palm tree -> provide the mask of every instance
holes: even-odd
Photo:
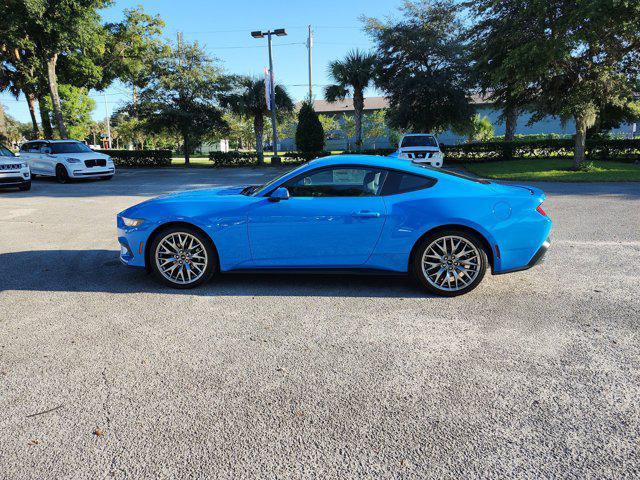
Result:
[[[348,94],[352,93],[353,99],[355,122],[355,135],[356,149],[360,151],[362,144],[362,119],[364,107],[364,91],[373,80],[374,76],[375,57],[376,56],[355,50],[348,53],[343,60],[335,60],[329,64],[329,74],[336,83],[325,88],[325,99],[330,102],[334,102],[338,100],[344,100]]]
[[[234,92],[225,96],[222,100],[222,104],[230,109],[233,113],[245,118],[252,119],[253,123],[256,142],[256,150],[258,155],[259,163],[264,164],[263,142],[264,130],[264,118],[269,112],[267,108],[265,94],[265,86],[263,80],[249,77],[240,77],[236,79],[237,87]],[[293,102],[283,87],[279,86],[275,86],[275,102],[278,112],[284,113],[293,111]]]

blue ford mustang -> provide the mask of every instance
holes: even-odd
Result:
[[[429,292],[449,296],[464,294],[479,285],[488,267],[496,274],[527,269],[540,261],[548,247],[551,222],[541,206],[545,196],[541,190],[531,187],[501,185],[393,158],[359,155],[340,155],[314,160],[264,185],[218,188],[173,194],[143,202],[118,214],[117,221],[122,263],[147,268],[162,282],[176,288],[190,288],[205,282],[216,272],[244,270],[361,270],[412,273]]]

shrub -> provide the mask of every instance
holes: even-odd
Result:
[[[344,151],[343,154],[357,154],[370,155],[387,156],[392,153],[398,150],[394,148],[378,148],[376,149],[364,149],[359,152],[355,151]]]
[[[298,123],[295,136],[296,146],[299,152],[316,152],[323,151],[324,147],[324,133],[322,125],[317,114],[313,108],[311,102],[307,101],[302,104],[298,116]]]
[[[259,165],[259,158],[257,152],[243,152],[232,151],[228,152],[209,152],[209,158],[213,163],[215,167],[232,167],[255,166]]]
[[[476,162],[530,158],[569,158],[573,156],[574,140],[570,138],[547,138],[547,139],[523,141],[522,139],[509,142],[501,141],[478,142],[456,145],[440,145],[445,155],[445,161],[449,163],[466,162]],[[599,160],[633,161],[640,158],[640,139],[625,140],[605,139],[594,139],[586,140],[586,155],[588,159]]]
[[[284,163],[304,163],[311,160],[318,158],[329,156],[331,155],[331,152],[326,151],[304,152],[299,151],[295,152],[287,152],[281,155]]]
[[[96,150],[96,152],[108,155],[111,157],[117,167],[124,168],[154,168],[167,167],[171,166],[172,154],[171,150],[120,150],[110,149],[108,150]]]

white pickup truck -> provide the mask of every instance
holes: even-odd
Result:
[[[435,136],[431,134],[413,134],[405,134],[400,141],[397,156],[398,158],[410,160],[416,163],[428,164],[435,167],[442,167],[444,158],[444,155],[441,150],[438,142]]]

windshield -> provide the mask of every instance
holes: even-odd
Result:
[[[2,146],[0,146],[0,156],[14,157],[14,155],[11,151],[6,148]]]
[[[435,137],[431,135],[413,135],[404,137],[402,141],[401,148],[406,147],[437,147],[437,143]]]
[[[51,143],[49,146],[53,154],[77,153],[81,153],[92,152],[92,150],[84,144],[77,142],[63,142],[59,143]]]
[[[273,179],[267,183],[261,186],[253,186],[245,189],[241,193],[245,195],[258,196],[269,190],[271,187],[277,183],[283,178],[291,173],[296,171],[302,168],[308,164],[305,164],[293,170],[290,170],[277,177]]]

